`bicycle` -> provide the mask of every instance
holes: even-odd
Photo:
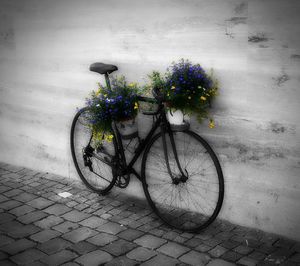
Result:
[[[194,232],[202,230],[214,221],[220,211],[224,195],[224,183],[222,171],[219,161],[214,151],[204,139],[196,133],[190,130],[188,125],[182,128],[170,125],[167,119],[163,94],[156,90],[153,94],[154,98],[140,96],[139,101],[157,104],[157,110],[144,112],[143,115],[149,115],[153,117],[152,127],[144,139],[140,140],[131,160],[127,164],[122,138],[115,124],[112,123],[113,142],[105,142],[99,148],[92,147],[92,134],[84,115],[88,112],[87,107],[78,111],[74,118],[71,129],[71,152],[76,169],[80,177],[87,187],[100,194],[105,195],[115,186],[125,188],[129,184],[131,174],[135,175],[142,183],[144,192],[149,205],[160,219],[171,227],[188,232]],[[109,74],[117,70],[117,66],[100,63],[90,65],[90,70],[105,75],[106,84],[110,87]],[[142,156],[141,171],[140,175],[134,168],[134,164],[140,156]]]

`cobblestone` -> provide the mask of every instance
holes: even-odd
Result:
[[[18,264],[34,266],[43,265],[131,265],[165,265],[199,265],[218,266],[245,265],[273,265],[292,266],[300,264],[300,243],[278,236],[260,231],[234,225],[218,220],[204,231],[197,234],[183,232],[171,229],[160,221],[144,201],[133,198],[113,189],[108,196],[100,196],[85,188],[83,184],[73,180],[67,180],[55,175],[35,172],[31,170],[0,163],[0,265],[13,265]],[[56,194],[62,191],[69,191],[73,194],[65,200]]]
[[[186,247],[173,242],[168,242],[168,243],[159,248],[158,251],[163,253],[171,257],[176,258],[177,258],[188,251],[189,251],[189,248]]]
[[[118,239],[119,238],[115,236],[110,234],[105,233],[101,233],[88,239],[86,240],[89,242],[95,245],[100,246],[104,246],[111,243],[112,242]]]
[[[187,264],[195,266],[205,265],[209,262],[210,258],[209,256],[203,253],[201,253],[194,251],[190,251],[179,258],[179,260]]]
[[[82,265],[96,266],[101,265],[112,260],[113,258],[111,255],[104,251],[100,250],[96,250],[96,251],[91,252],[82,256],[75,260],[77,262],[81,264]]]
[[[63,235],[62,237],[71,242],[76,243],[84,240],[92,236],[97,234],[98,232],[89,228],[85,227],[80,227]]]
[[[162,239],[152,235],[145,235],[135,240],[134,242],[139,245],[146,248],[155,249],[161,246],[168,241],[163,239]]]

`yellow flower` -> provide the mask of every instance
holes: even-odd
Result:
[[[207,100],[206,99],[206,97],[202,96],[199,98],[203,101]]]
[[[175,86],[172,86],[171,89],[174,90],[175,88]]]
[[[211,120],[210,118],[209,123],[209,128],[213,129],[214,127],[215,129],[215,124],[212,118]]]
[[[167,96],[170,96],[170,93],[168,91]]]
[[[135,110],[139,108],[137,107],[139,107],[137,102],[135,102],[134,109]]]
[[[104,97],[107,97],[107,94],[104,94]]]
[[[107,142],[112,142],[114,136],[111,134],[109,135],[105,135],[105,137],[104,137]]]
[[[98,96],[101,92],[100,88],[99,91],[98,89],[95,93],[95,96]]]
[[[129,87],[131,87],[135,86],[135,82],[134,84],[133,82],[129,84]]]

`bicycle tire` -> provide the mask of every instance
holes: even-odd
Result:
[[[96,158],[95,156],[90,156],[89,160],[90,159],[93,171],[91,171],[89,167],[85,165],[85,162],[83,158],[83,149],[89,142],[92,137],[92,132],[88,124],[89,124],[85,116],[88,112],[88,108],[84,108],[77,112],[72,122],[70,138],[71,150],[73,161],[78,174],[81,179],[88,188],[98,193],[103,195],[109,192],[113,187],[116,181],[117,177],[113,167]],[[115,137],[111,143],[105,142],[106,148],[110,152],[99,154],[101,153],[97,153],[99,159],[101,156],[108,161],[115,157],[117,151]],[[82,143],[79,142],[79,138],[83,137],[83,134],[86,134],[85,138]],[[97,172],[94,171],[95,168]]]
[[[174,184],[167,170],[166,162],[162,146],[162,132],[157,133],[149,142],[145,150],[142,161],[142,182],[145,195],[149,204],[158,217],[167,224],[172,227],[187,232],[197,232],[204,229],[214,221],[219,213],[222,205],[224,194],[224,182],[222,170],[218,158],[208,143],[201,137],[193,131],[188,130],[179,132],[173,131],[178,156],[182,169],[185,169],[188,176],[187,180],[178,184]],[[180,174],[176,163],[175,156],[170,153],[171,145],[166,133],[168,149],[169,164],[173,175]],[[199,160],[192,162],[187,153],[182,152],[181,148],[187,148],[191,146],[191,150]],[[214,172],[208,173],[205,177],[205,171],[199,171],[202,161],[202,166],[206,166],[206,160],[212,165],[208,167]],[[215,201],[204,204],[205,196]],[[192,144],[185,143],[187,139],[193,140]],[[183,139],[179,143],[179,137],[183,137]],[[193,193],[189,195],[188,189]],[[194,173],[198,180],[193,176]],[[205,213],[206,208],[209,212]],[[197,172],[191,172],[193,169]],[[199,175],[196,176],[198,170]]]

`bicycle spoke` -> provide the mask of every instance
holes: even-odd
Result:
[[[149,202],[153,203],[155,207],[154,211],[168,224],[179,229],[190,231],[205,227],[215,219],[216,214],[219,210],[223,195],[220,189],[220,181],[223,182],[222,178],[217,170],[216,159],[211,155],[212,151],[207,150],[207,144],[203,145],[204,140],[194,136],[192,133],[180,132],[173,133],[178,160],[177,164],[169,136],[168,138],[166,134],[166,140],[169,164],[174,179],[171,180],[166,165],[166,159],[163,153],[162,139],[161,135],[156,137],[148,151],[146,158],[143,163],[146,185],[144,186],[145,194]],[[184,180],[182,176],[186,172],[188,178]],[[179,170],[180,166],[184,173]]]

